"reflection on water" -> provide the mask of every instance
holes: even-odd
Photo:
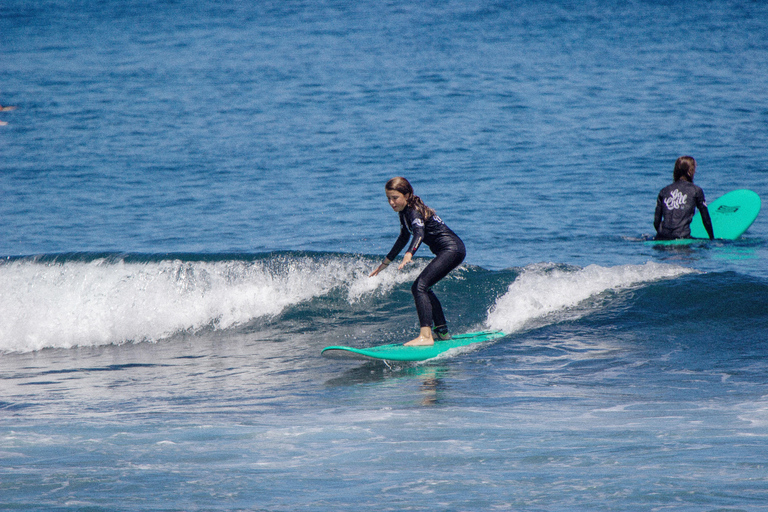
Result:
[[[418,390],[420,394],[418,398],[418,403],[423,406],[431,406],[439,403],[441,396],[441,392],[445,390],[444,378],[449,370],[444,366],[435,366],[427,364],[399,363],[379,361],[369,361],[362,365],[346,371],[342,376],[330,379],[324,383],[329,387],[340,387],[353,386],[361,384],[391,383],[398,380],[406,380],[410,382],[419,381]],[[407,382],[402,382],[403,388],[407,388]]]
[[[432,406],[437,404],[439,399],[439,392],[442,388],[442,382],[439,377],[441,373],[441,368],[429,367],[425,373],[419,377],[423,379],[420,389],[423,395],[421,402],[421,406]]]
[[[667,243],[653,244],[652,248],[661,260],[668,263],[681,264],[691,264],[707,260],[730,261],[740,261],[755,260],[759,258],[759,251],[767,245],[763,239],[741,239],[736,241],[726,240],[685,240],[678,243]]]

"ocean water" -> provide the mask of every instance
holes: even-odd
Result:
[[[670,181],[675,158],[688,153],[698,161],[696,180],[710,201],[732,189],[749,188],[768,199],[768,4],[752,1],[444,1],[402,2],[151,0],[3,0],[0,4],[0,105],[17,107],[0,114],[0,176],[0,509],[62,511],[518,510],[523,511],[758,511],[768,502],[768,216],[763,212],[741,239],[667,248],[649,246],[656,193]],[[418,328],[409,285],[431,256],[424,250],[410,267],[367,277],[398,236],[397,220],[384,198],[383,184],[402,174],[468,245],[466,263],[436,286],[454,333],[491,328],[508,334],[493,342],[419,364],[327,360],[319,352],[326,345],[368,346],[410,340]]]

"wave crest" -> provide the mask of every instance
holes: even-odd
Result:
[[[370,257],[276,254],[253,260],[158,260],[131,257],[19,259],[0,263],[0,306],[4,319],[0,326],[0,352],[23,352],[49,348],[65,348],[123,343],[130,341],[157,341],[177,333],[205,328],[225,329],[260,318],[279,315],[286,307],[324,295],[341,286],[349,301],[354,301],[368,293],[389,288],[399,282],[413,277],[412,272],[367,278],[372,266]]]
[[[643,265],[625,265],[613,267],[602,267],[594,264],[583,268],[572,268],[550,264],[537,264],[526,267],[514,282],[510,284],[507,292],[498,299],[488,313],[487,322],[489,328],[503,331],[509,333],[517,331],[554,314],[568,314],[578,317],[588,313],[592,308],[586,307],[581,311],[577,310],[579,305],[590,299],[606,292],[630,288],[646,282],[672,278],[695,271],[683,267],[649,262]]]

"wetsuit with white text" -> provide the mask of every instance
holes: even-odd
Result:
[[[658,195],[654,220],[654,226],[657,232],[656,239],[664,240],[690,237],[690,225],[697,207],[699,209],[704,226],[710,238],[714,239],[714,235],[710,216],[707,207],[703,190],[692,182],[681,179],[662,189]]]

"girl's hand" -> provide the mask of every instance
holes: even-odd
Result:
[[[369,276],[369,277],[373,277],[377,275],[388,266],[390,262],[384,261],[386,262],[381,263]]]
[[[412,254],[410,252],[406,252],[403,258],[403,260],[397,269],[401,270],[410,262],[412,258]]]

